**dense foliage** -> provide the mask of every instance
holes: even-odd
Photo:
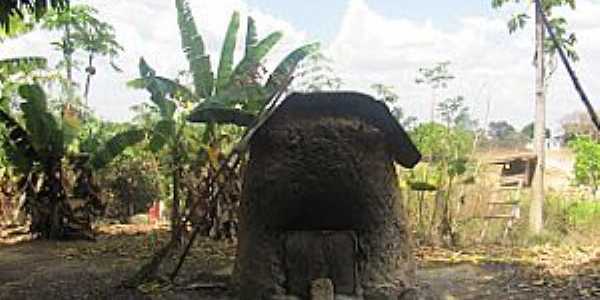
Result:
[[[14,26],[19,22],[19,19],[24,19],[27,14],[32,14],[37,19],[39,19],[51,9],[62,10],[66,9],[69,4],[70,0],[17,0],[15,1],[4,1],[0,2],[0,33],[4,32],[9,33],[20,30],[18,26]]]
[[[583,136],[574,139],[568,143],[575,153],[575,166],[574,164],[575,180],[577,183],[589,186],[592,190],[594,197],[596,196],[600,183],[600,144],[589,137],[583,137]]]
[[[0,76],[3,80],[0,89],[0,122],[3,126],[2,135],[3,160],[17,178],[17,188],[20,200],[17,206],[25,210],[30,218],[32,232],[46,238],[59,239],[75,235],[88,234],[91,230],[91,216],[103,214],[103,204],[98,194],[99,188],[95,185],[93,173],[107,166],[111,161],[128,147],[143,140],[146,132],[128,127],[101,143],[89,132],[84,130],[82,108],[73,96],[73,84],[71,80],[71,44],[79,40],[78,47],[84,47],[91,52],[104,50],[97,48],[114,40],[112,34],[99,43],[94,39],[103,34],[101,30],[89,30],[88,24],[97,25],[109,31],[109,26],[92,16],[97,12],[87,7],[73,7],[74,12],[83,12],[81,18],[87,22],[73,22],[68,15],[72,10],[51,12],[47,17],[45,26],[51,29],[62,26],[61,20],[69,20],[67,24],[79,28],[73,35],[67,30],[62,50],[68,62],[66,81],[57,71],[48,71],[46,58],[30,57],[8,59],[0,62]],[[43,85],[50,87],[56,82],[65,87],[66,93],[53,100],[44,90]]]

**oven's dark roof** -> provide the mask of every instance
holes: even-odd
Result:
[[[276,110],[270,120],[263,125],[268,128],[273,121],[290,120],[300,116],[306,117],[317,116],[326,116],[348,118],[357,118],[368,124],[376,127],[384,132],[386,141],[394,153],[395,161],[406,167],[412,167],[421,160],[421,156],[418,150],[414,145],[402,127],[394,117],[384,103],[376,100],[372,97],[367,95],[355,92],[319,92],[317,93],[295,93],[288,96],[280,105]]]

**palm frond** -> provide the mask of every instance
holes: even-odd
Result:
[[[197,102],[197,97],[190,89],[176,81],[160,76],[154,76],[150,78],[138,78],[127,82],[127,86],[132,88],[139,89],[148,89],[154,80],[155,83],[167,96],[178,99],[179,98],[189,101]]]
[[[32,56],[30,57],[21,57],[5,59],[0,60],[0,76],[7,77],[19,72],[26,71],[34,70],[43,69],[47,68],[47,59],[43,57]]]
[[[30,136],[31,142],[37,153],[47,158],[52,159],[61,158],[63,150],[63,133],[60,129],[54,116],[48,111],[46,94],[38,84],[32,85],[24,85],[20,86],[18,91],[20,96],[27,101],[22,103],[20,107],[23,112],[23,117],[25,121],[25,126]]]
[[[146,136],[146,131],[141,129],[132,129],[118,133],[105,143],[96,153],[92,154],[90,161],[92,168],[96,170],[100,169],[106,166],[125,150],[130,147],[144,140]]]
[[[155,125],[149,146],[150,150],[155,153],[159,152],[163,147],[175,134],[175,129],[176,125],[174,120],[161,120]]]
[[[257,37],[255,21],[252,17],[248,17],[247,22],[247,30],[245,44],[245,55],[248,55],[251,51],[252,48],[256,46],[257,41]]]
[[[189,68],[192,74],[196,94],[203,98],[208,98],[212,93],[214,82],[213,73],[211,69],[210,58],[205,52],[205,46],[202,37],[198,31],[190,8],[186,0],[176,0],[177,15],[182,45],[184,51],[189,63]]]
[[[19,122],[8,113],[2,109],[0,109],[0,122],[5,126],[4,137],[2,142],[2,146],[7,157],[12,165],[16,167],[21,174],[25,174],[29,172],[32,166],[34,161],[38,159],[38,155],[32,145],[30,137],[26,130],[19,124]]]
[[[261,63],[264,58],[281,39],[283,35],[281,32],[273,32],[254,46],[250,48],[248,53],[244,57],[236,67],[230,79],[229,86],[230,87],[237,85],[242,85],[254,80],[258,72]]]
[[[172,118],[176,110],[176,106],[174,102],[168,100],[166,97],[169,92],[167,87],[162,80],[156,80],[156,73],[146,62],[142,57],[139,64],[140,75],[146,84],[145,87],[151,95],[151,101],[156,104],[160,111],[163,118],[170,119]],[[135,82],[132,84],[136,84]]]
[[[270,94],[278,90],[282,84],[284,84],[289,80],[287,80],[292,74],[295,70],[298,64],[303,60],[309,56],[317,52],[320,47],[320,43],[311,43],[298,48],[290,53],[289,55],[282,60],[270,76],[265,86],[267,93]]]
[[[223,45],[222,50],[217,77],[216,93],[218,93],[225,88],[233,71],[234,57],[235,48],[236,48],[237,35],[239,28],[240,22],[239,17],[239,13],[234,12],[231,18],[227,31]]]
[[[283,32],[273,32],[263,39],[264,40],[259,41],[257,45],[253,48],[251,52],[254,57],[253,59],[257,62],[261,62],[264,58],[281,39],[283,36]]]
[[[191,122],[223,124],[232,124],[245,127],[252,125],[255,120],[255,115],[240,109],[230,108],[217,103],[203,103],[197,107],[188,115],[187,120]]]

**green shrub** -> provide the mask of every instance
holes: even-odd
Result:
[[[584,229],[587,227],[592,227],[596,225],[600,225],[600,202],[584,201],[581,200],[570,203],[566,209],[566,217],[568,218],[569,224],[578,229]]]
[[[107,169],[103,174],[99,181],[100,185],[104,187],[104,193],[107,199],[108,204],[106,214],[107,217],[118,218],[124,222],[130,216],[137,214],[146,212],[153,202],[167,198],[162,178],[155,161],[129,158],[121,160],[111,168]]]
[[[600,144],[589,137],[577,137],[569,143],[569,147],[575,152],[575,163],[574,167],[576,183],[585,185],[591,187],[595,197],[600,183]]]

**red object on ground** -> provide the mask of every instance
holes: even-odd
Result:
[[[152,206],[150,208],[148,212],[148,215],[149,223],[157,223],[160,218],[160,213],[159,202],[154,202]]]

